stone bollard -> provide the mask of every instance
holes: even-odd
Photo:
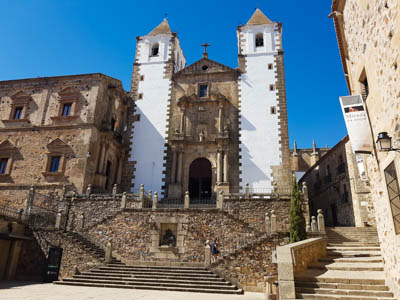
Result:
[[[249,187],[249,183],[246,183],[245,188],[245,195],[248,200],[250,192]]]
[[[79,225],[78,229],[81,230],[85,229],[84,228],[85,222],[85,217],[83,213],[82,213],[79,218]]]
[[[62,215],[59,211],[56,216],[55,227],[56,230],[60,230],[61,222]]]
[[[219,191],[218,195],[217,204],[217,209],[222,209],[223,207],[224,197],[223,193],[224,195],[223,191]]]
[[[324,217],[322,209],[318,209],[317,211],[318,215],[317,214],[318,231],[324,233],[325,233],[325,226]]]
[[[277,221],[276,217],[275,212],[274,210],[271,210],[271,219],[270,217],[271,225],[271,233],[273,234],[277,232]]]
[[[112,243],[111,241],[107,243],[105,254],[105,262],[107,263],[111,263],[112,257]]]
[[[184,208],[187,209],[189,208],[190,204],[190,199],[189,192],[187,191],[185,192],[184,203]]]
[[[209,266],[211,263],[211,249],[209,243],[205,245],[204,252],[204,264],[205,266]]]
[[[158,193],[156,192],[154,192],[154,194],[152,206],[152,210],[156,210],[157,209],[158,201]],[[150,192],[151,194],[151,191]]]
[[[311,220],[311,231],[313,232],[317,232],[317,225],[316,218],[317,217],[313,216],[311,218],[312,222]]]
[[[86,195],[89,197],[90,196],[92,187],[91,184],[89,184],[86,191]]]
[[[119,208],[124,209],[125,209],[127,204],[126,201],[127,203],[127,197],[126,192],[123,192],[121,199],[121,207]]]
[[[269,234],[271,233],[271,221],[269,215],[268,217],[268,213],[265,213],[265,232]]]
[[[310,232],[311,230],[310,221],[307,217],[306,222],[306,232]]]
[[[144,200],[144,185],[142,184],[140,185],[139,196],[139,200],[142,201]]]
[[[116,184],[115,183],[113,187],[112,194],[113,200],[117,199],[116,198],[117,193],[118,189],[118,185]]]
[[[65,200],[66,192],[66,185],[63,185],[62,189],[61,196],[60,200],[63,201]]]

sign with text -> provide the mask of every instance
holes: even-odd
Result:
[[[372,152],[372,147],[373,143],[368,117],[366,111],[365,105],[361,95],[356,95],[354,96],[347,96],[339,97],[344,118],[350,141],[354,152],[359,152],[368,153]]]

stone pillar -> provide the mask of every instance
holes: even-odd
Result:
[[[245,192],[246,198],[249,198],[250,194],[249,183],[246,183],[245,188]]]
[[[116,184],[114,184],[112,192],[113,199],[115,200],[116,199],[116,195],[118,190],[118,185]]]
[[[177,178],[177,182],[180,183],[182,182],[182,173],[183,169],[182,171],[183,165],[183,151],[181,148],[179,151],[178,159],[178,163]]]
[[[158,193],[156,192],[154,192],[153,202],[152,205],[152,209],[155,210],[157,209],[158,201]]]
[[[271,221],[269,215],[268,217],[268,213],[265,213],[265,232],[269,234],[270,232],[271,234]]]
[[[112,245],[111,241],[107,243],[105,254],[105,262],[107,263],[111,263],[112,259]]]
[[[61,196],[60,200],[63,201],[65,200],[66,194],[66,187],[64,184],[62,188]]]
[[[91,187],[92,189],[91,184],[89,184],[86,191],[86,195],[89,197],[91,193]]]
[[[144,185],[142,184],[140,185],[139,194],[139,200],[142,201],[144,200]]]
[[[217,155],[217,183],[220,183],[222,180],[221,176],[222,170],[222,154],[220,150],[218,150]]]
[[[324,233],[325,233],[325,226],[324,217],[322,209],[318,209],[317,211],[318,215],[317,214],[318,231]]]
[[[204,250],[204,264],[205,266],[209,266],[211,263],[211,249],[209,244],[206,244]]]
[[[31,211],[33,205],[35,193],[35,190],[33,185],[32,184],[29,190],[27,202],[26,211],[28,215],[32,212]]]
[[[311,218],[312,222],[311,220],[311,231],[313,232],[317,232],[317,225],[316,218],[317,217],[313,216]]]
[[[223,105],[221,104],[219,105],[218,118],[218,132],[221,133],[222,133],[223,129]]]
[[[218,192],[217,203],[217,209],[222,209],[223,207],[224,198],[224,194],[222,190]]]
[[[276,217],[275,212],[274,210],[271,210],[271,219],[270,217],[271,225],[271,233],[273,234],[277,232],[277,221]]]
[[[56,216],[55,228],[56,230],[60,230],[61,221],[62,215],[59,211]]]
[[[181,113],[180,128],[180,132],[183,136],[185,132],[185,108],[183,107],[181,107]]]
[[[229,179],[228,178],[229,167],[228,160],[228,155],[227,151],[224,151],[223,168],[223,182],[227,183]]]
[[[184,207],[185,209],[189,208],[190,204],[190,199],[189,192],[187,191],[185,192],[184,203]]]
[[[309,218],[306,218],[306,232],[310,232],[311,231],[311,227]]]
[[[126,192],[123,192],[121,199],[121,204],[120,208],[123,209],[127,208],[126,207],[127,197]]]
[[[78,230],[83,230],[84,228],[84,224],[85,226],[84,221],[85,221],[84,219],[84,215],[82,212],[79,217]]]
[[[171,183],[175,183],[176,181],[176,172],[177,156],[177,152],[176,148],[173,148],[172,151],[172,160],[171,177]]]

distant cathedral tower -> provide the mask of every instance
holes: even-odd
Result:
[[[207,45],[205,42],[203,58],[187,67],[176,33],[172,33],[166,19],[148,35],[137,38],[136,57],[133,70],[131,93],[136,105],[134,118],[130,162],[134,164],[133,181],[133,189],[138,189],[141,183],[147,189],[158,192],[162,198],[182,198],[188,190],[191,199],[215,199],[217,193],[223,190],[225,194],[242,190],[247,182],[252,189],[263,189],[267,192],[273,189],[290,187],[290,171],[286,100],[283,63],[283,52],[281,48],[281,27],[279,23],[271,22],[258,8],[247,24],[238,28],[239,50],[239,68],[233,69],[208,58]]]

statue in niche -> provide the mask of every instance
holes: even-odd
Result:
[[[176,245],[176,238],[175,236],[170,229],[167,229],[161,239],[160,246],[165,246],[165,245],[169,247],[175,247]]]
[[[229,132],[229,128],[227,124],[225,124],[223,129],[223,133],[226,134],[230,133]]]
[[[204,131],[200,131],[199,136],[199,141],[202,142],[203,142],[205,138],[205,134]]]

